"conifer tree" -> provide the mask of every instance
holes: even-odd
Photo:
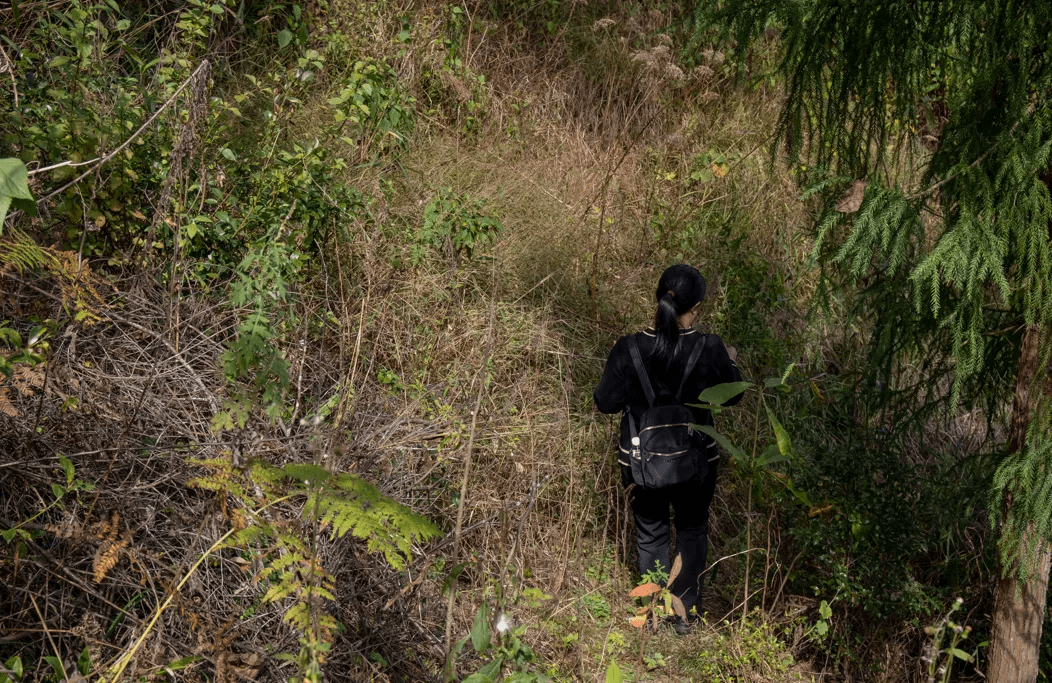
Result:
[[[1010,409],[1008,445],[991,493],[991,514],[999,526],[1001,574],[996,593],[986,677],[994,683],[1035,681],[1049,569],[1049,540],[1052,527],[1052,411],[1049,358],[1052,353],[1052,250],[1050,239],[1052,163],[1052,3],[1029,0],[726,0],[716,17],[735,42],[742,62],[751,46],[779,30],[780,70],[787,86],[775,143],[825,201],[817,226],[815,253],[822,266],[856,289],[873,324],[871,347],[886,377],[893,378],[904,357],[920,358],[928,370],[928,397],[938,396],[935,380],[942,368],[953,380],[944,405],[951,408],[983,401],[990,415]]]

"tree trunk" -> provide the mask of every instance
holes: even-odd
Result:
[[[991,683],[1033,683],[1037,680],[1043,620],[1045,616],[1046,597],[1050,565],[1050,554],[1046,545],[1041,550],[1033,575],[1020,587],[1012,570],[1003,572],[996,589],[993,622],[987,679]]]
[[[987,676],[989,683],[1033,683],[1037,680],[1041,638],[1045,611],[1050,565],[1049,545],[1042,542],[1033,574],[1021,586],[1017,580],[1016,567],[1000,567],[1000,577],[996,588]],[[1024,447],[1026,435],[1039,392],[1048,388],[1048,382],[1035,382],[1040,363],[1039,352],[1041,334],[1038,326],[1028,326],[1024,336],[1018,369],[1009,439],[1009,451],[1014,453]],[[1006,495],[1005,512],[1007,516],[1012,504],[1011,497]],[[1029,533],[1023,537],[1024,546],[1029,540]]]

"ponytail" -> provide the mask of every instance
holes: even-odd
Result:
[[[661,361],[663,365],[668,366],[674,356],[678,345],[679,333],[678,316],[675,304],[675,297],[673,291],[668,291],[659,298],[654,324],[656,335],[656,340],[654,352],[656,358]]]
[[[706,283],[701,273],[691,266],[684,264],[677,264],[666,269],[660,278],[655,295],[658,304],[654,320],[656,339],[654,357],[667,368],[676,355],[680,335],[678,317],[685,314],[705,297]]]

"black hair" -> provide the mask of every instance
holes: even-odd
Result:
[[[698,270],[688,264],[677,264],[666,269],[660,278],[655,295],[658,304],[654,320],[656,334],[655,357],[667,366],[675,356],[678,347],[679,333],[678,317],[686,313],[698,303],[704,300],[706,289],[705,279]]]

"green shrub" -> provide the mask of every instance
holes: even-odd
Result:
[[[461,254],[470,258],[477,249],[495,241],[496,237],[504,228],[498,217],[486,210],[484,201],[472,198],[466,194],[458,194],[448,187],[444,187],[425,205],[423,226],[411,236],[413,263],[420,264],[430,248],[442,248],[448,253],[453,263],[457,262]]]

